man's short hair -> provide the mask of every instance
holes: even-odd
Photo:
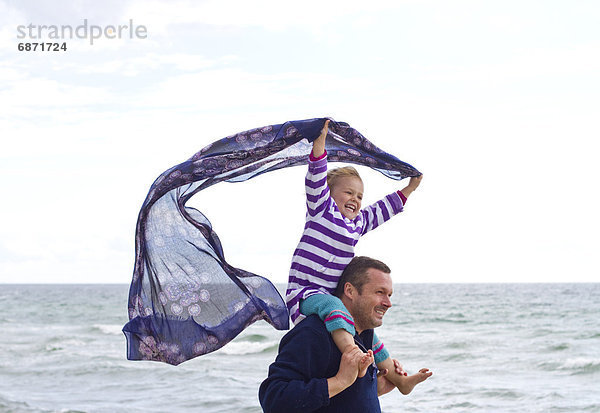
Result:
[[[344,287],[346,283],[350,283],[357,289],[359,294],[362,294],[362,288],[368,281],[367,271],[370,269],[375,269],[388,274],[392,272],[390,269],[384,262],[365,256],[358,256],[353,258],[344,270],[341,276],[336,289],[335,294],[340,299],[344,293]]]

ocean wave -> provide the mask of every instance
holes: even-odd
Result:
[[[446,347],[452,349],[465,349],[470,347],[471,345],[471,343],[463,341],[453,341],[446,344]]]
[[[122,331],[123,326],[121,325],[96,324],[92,325],[92,327],[93,331],[99,331],[104,334],[109,335],[119,335],[119,336],[123,334]]]
[[[80,339],[69,337],[52,337],[46,344],[44,348],[46,352],[50,352],[59,351],[67,349],[80,348],[86,346],[86,342]]]
[[[575,358],[570,358],[563,361],[544,362],[539,364],[539,367],[548,371],[567,371],[574,375],[581,374],[590,374],[600,372],[600,359],[580,357]]]
[[[471,360],[475,358],[472,354],[466,353],[456,353],[458,354],[453,354],[446,356],[442,358],[444,361],[450,362],[450,361],[454,362],[467,360]]]
[[[561,351],[569,349],[571,346],[567,343],[562,343],[554,345],[553,345],[548,348],[551,351]]]
[[[549,336],[556,334],[556,331],[546,328],[539,328],[532,331],[527,335],[530,337],[535,338]]]
[[[264,335],[260,334],[247,334],[249,335],[240,336],[241,340],[239,341],[258,342],[263,342],[268,338]]]
[[[461,409],[465,409],[480,410],[480,406],[476,404],[469,402],[462,402],[460,403],[455,403],[446,405],[442,408],[445,410]]]
[[[573,286],[582,293],[570,303],[553,290],[520,286],[508,290],[499,284],[456,288],[450,302],[420,301],[424,297],[449,297],[447,287],[434,285],[411,286],[412,297],[390,309],[380,335],[394,354],[401,354],[406,365],[421,360],[434,370],[433,378],[420,385],[413,395],[399,401],[397,392],[381,399],[383,411],[464,413],[477,412],[600,412],[597,387],[600,376],[600,356],[596,350],[600,334],[597,324],[600,302],[588,294],[589,286]],[[96,300],[96,306],[86,306],[72,302],[74,287],[26,287],[20,287],[27,302],[3,303],[5,310],[0,317],[13,319],[10,323],[0,324],[0,413],[63,413],[84,410],[95,413],[130,412],[171,412],[206,411],[217,413],[261,411],[255,395],[269,365],[276,356],[278,343],[284,333],[263,322],[254,324],[220,350],[174,367],[154,362],[133,362],[126,359],[126,341],[120,330],[124,304],[114,300]],[[544,302],[560,303],[561,313],[550,313],[545,319],[527,317],[527,308],[516,304],[530,301],[539,295]],[[94,287],[90,300],[99,292],[114,299],[113,287]],[[489,293],[480,300],[467,296],[469,289]],[[512,366],[519,364],[530,366],[513,375]],[[130,392],[133,387],[149,397],[137,397]],[[50,290],[55,296],[52,306],[46,302]],[[190,391],[200,396],[189,398]],[[593,290],[600,293],[600,283]],[[549,310],[539,306],[535,311]],[[569,316],[560,320],[560,314]]]
[[[577,374],[585,374],[599,372],[600,370],[600,359],[580,358],[575,358],[571,359],[567,359],[564,363],[562,368],[573,371]]]
[[[490,390],[485,390],[479,393],[483,396],[490,398],[495,398],[517,400],[525,397],[525,395],[521,393],[512,390],[504,389],[488,389]]]
[[[0,412],[25,413],[33,412],[40,413],[49,413],[49,410],[42,410],[38,408],[34,408],[27,403],[26,402],[10,400],[0,397]]]
[[[240,355],[255,354],[273,350],[277,350],[279,343],[278,341],[259,342],[239,341],[234,341],[236,342],[231,342],[225,346],[220,350],[220,353],[231,355]]]
[[[429,322],[438,323],[448,323],[461,324],[465,324],[470,322],[470,320],[462,319],[459,318],[461,317],[453,318],[449,318],[453,316],[449,316],[448,318],[445,317],[436,317],[429,320],[428,319]]]

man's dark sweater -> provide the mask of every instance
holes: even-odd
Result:
[[[260,385],[259,396],[261,405],[265,413],[325,412],[329,413],[338,412],[348,413],[352,412],[379,413],[380,407],[377,392],[376,367],[370,365],[365,376],[358,379],[347,389],[329,400],[327,378],[335,376],[339,369],[341,354],[324,324],[317,315],[311,315],[297,325],[282,338],[276,360],[270,367],[268,378]],[[372,348],[373,330],[366,330],[360,335],[356,335],[355,339],[365,350]]]

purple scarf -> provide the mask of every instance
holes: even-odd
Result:
[[[219,349],[257,320],[264,320],[280,331],[289,329],[289,316],[284,300],[270,281],[258,275],[230,266],[225,260],[222,246],[208,219],[199,211],[185,205],[188,199],[198,192],[220,182],[242,182],[261,174],[283,168],[306,164],[312,147],[311,142],[318,137],[326,118],[316,118],[266,126],[239,133],[208,145],[188,160],[167,170],[153,183],[139,214],[136,231],[136,259],[129,295],[129,322],[122,328],[127,340],[127,359],[132,360],[154,360],[176,365],[193,358]],[[395,180],[421,175],[414,167],[379,149],[346,123],[331,121],[326,142],[329,163],[338,161],[368,166]]]

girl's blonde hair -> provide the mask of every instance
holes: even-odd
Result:
[[[354,167],[350,166],[346,166],[337,168],[327,171],[327,184],[331,189],[334,184],[336,179],[342,177],[351,176],[356,177],[362,181],[362,180],[358,172]]]

